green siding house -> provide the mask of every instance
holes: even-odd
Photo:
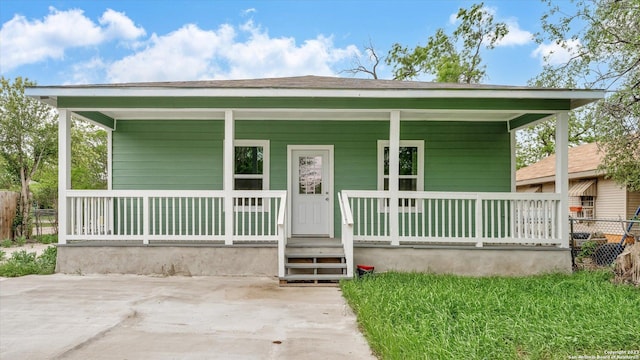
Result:
[[[26,93],[59,109],[59,271],[215,274],[257,274],[278,276],[283,282],[320,282],[352,277],[358,264],[374,265],[377,271],[390,269],[482,274],[517,274],[569,269],[567,150],[567,112],[604,97],[603,91],[455,84],[306,76],[287,78],[32,87]],[[556,192],[551,194],[519,193],[515,191],[515,130],[549,118],[556,118],[557,162]],[[109,131],[108,190],[90,191],[70,189],[70,120],[73,115],[99,125]]]

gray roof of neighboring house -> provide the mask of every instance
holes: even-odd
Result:
[[[589,143],[569,148],[568,153],[568,171],[570,177],[578,177],[582,174],[587,175],[595,175],[603,155],[599,152],[597,143]],[[555,168],[556,164],[555,155],[551,155],[529,166],[519,169],[516,173],[516,180],[519,185],[523,183],[532,184],[536,183],[537,178],[542,182],[551,181],[555,176]]]

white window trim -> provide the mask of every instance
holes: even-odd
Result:
[[[401,140],[399,147],[416,147],[418,150],[418,161],[417,186],[416,191],[424,191],[424,140]],[[378,147],[377,164],[377,171],[378,175],[377,188],[384,191],[384,148],[389,146],[389,140],[378,140],[377,147]],[[399,179],[406,178],[413,178],[415,175],[410,176],[404,175],[399,175]]]
[[[235,151],[235,147],[263,147],[263,175],[251,174],[235,174],[235,154],[234,157],[234,180],[243,178],[248,179],[256,179],[261,178],[263,181],[263,186],[262,190],[269,190],[270,167],[269,164],[270,161],[269,150],[270,143],[269,140],[234,140],[234,153]],[[234,188],[235,191],[235,185]]]
[[[418,167],[416,187],[416,191],[424,191],[424,140],[401,140],[398,147],[416,147],[418,150]],[[384,191],[384,151],[385,147],[389,147],[389,140],[378,140],[377,145],[378,149],[377,156],[377,173],[378,177],[377,186],[378,190]],[[418,206],[417,209],[413,206],[406,206],[399,209],[400,212],[405,212],[410,211],[413,209],[418,212],[422,212],[422,206]],[[388,212],[389,208],[388,203],[385,201],[381,203],[382,208],[379,210],[382,212]],[[417,175],[399,175],[399,179],[408,178],[412,178]],[[400,194],[407,191],[399,191]]]
[[[234,182],[234,191],[236,191],[235,186],[235,179],[262,179],[262,190],[269,190],[270,166],[270,140],[256,140],[244,139],[238,140],[237,138],[234,142],[234,159],[233,166],[234,172],[233,176]],[[253,174],[235,174],[235,147],[263,147],[263,172],[261,175]],[[257,207],[254,205],[247,205],[243,206],[234,204],[234,211],[238,212],[243,210],[249,212],[261,211],[266,212],[270,212],[270,208],[260,205]],[[251,191],[249,190],[236,190],[239,191]]]
[[[587,219],[595,219],[595,212],[596,196],[581,196],[579,197],[580,201],[580,205],[583,209],[578,213],[579,217],[581,217]],[[586,201],[585,197],[590,197],[592,198],[591,205],[584,205]]]

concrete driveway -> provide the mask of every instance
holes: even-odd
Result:
[[[157,277],[126,275],[96,275],[80,276],[56,274],[49,276],[31,276],[10,279],[0,278],[0,358],[4,360],[15,359],[317,359],[373,359],[366,341],[357,329],[355,317],[345,303],[338,288],[279,288],[276,279],[248,277]]]

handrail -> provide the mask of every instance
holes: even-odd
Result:
[[[561,200],[561,194],[551,193],[539,193],[535,194],[527,193],[513,193],[491,192],[447,192],[425,191],[399,191],[399,198],[418,199],[424,198],[437,199],[450,199],[452,200],[467,199],[475,200],[473,199],[510,200]],[[343,197],[358,197],[381,198],[389,198],[389,192],[377,190],[343,190]],[[534,195],[535,199],[530,198]]]
[[[349,196],[344,190],[342,196],[340,192],[338,193],[338,197],[340,205],[341,214],[343,219],[343,224],[349,225],[353,225],[354,223],[353,216],[348,200],[348,196]]]
[[[281,200],[279,208],[278,215],[277,224],[280,225],[284,225],[285,221],[286,205],[286,191],[283,191],[281,195],[280,196]]]
[[[162,197],[164,196],[177,197],[217,196],[222,197],[226,194],[224,190],[67,190],[65,194],[69,197],[101,197],[114,196],[137,197]],[[286,196],[286,190],[232,190],[232,197],[269,197]]]
[[[342,242],[344,249],[347,268],[346,269],[346,273],[349,278],[353,277],[354,269],[354,261],[353,238],[353,228],[354,224],[353,217],[348,201],[348,197],[344,194],[338,193],[338,199],[340,207],[342,220]]]
[[[342,224],[347,224],[343,202],[341,193],[339,192],[337,193],[338,199],[338,203],[340,208]]]

